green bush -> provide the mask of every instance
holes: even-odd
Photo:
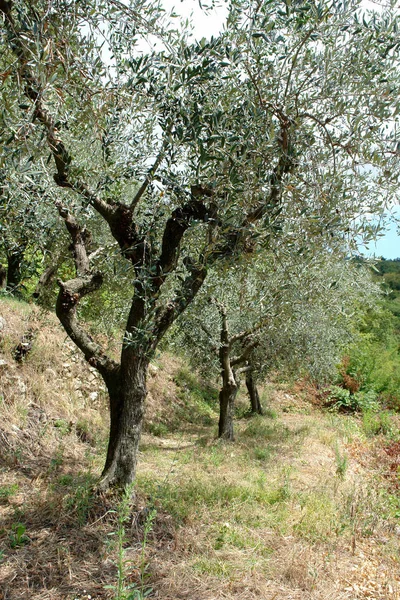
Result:
[[[363,411],[374,412],[378,411],[380,407],[377,394],[374,390],[356,392],[353,394],[348,390],[336,385],[334,385],[329,388],[329,394],[327,398],[327,402],[331,407],[332,410],[338,411],[342,410],[355,412],[356,411]]]

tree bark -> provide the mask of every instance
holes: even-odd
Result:
[[[256,414],[263,414],[262,406],[261,405],[258,391],[257,386],[254,380],[252,371],[250,370],[246,372],[246,385],[250,400],[251,413]]]
[[[141,357],[134,357],[131,349],[126,353],[130,356],[123,361],[120,371],[108,381],[108,388],[110,400],[110,431],[106,460],[99,485],[99,490],[105,490],[110,487],[123,488],[133,482],[136,473],[137,455],[141,432],[144,409],[144,404],[147,393],[146,380],[148,365],[148,360]]]
[[[24,256],[25,249],[24,245],[10,252],[7,256],[7,280],[6,287],[11,293],[15,294],[19,293],[22,276],[21,267]]]
[[[0,289],[4,289],[6,287],[7,277],[7,272],[3,265],[0,264]]]
[[[220,389],[219,398],[220,412],[218,437],[230,441],[234,441],[233,422],[235,401],[238,390],[237,384],[229,384],[229,383]]]
[[[56,261],[46,267],[42,273],[38,281],[34,291],[32,295],[33,298],[39,300],[42,296],[46,289],[50,288],[51,283],[52,283],[59,267],[60,259],[59,257]]]

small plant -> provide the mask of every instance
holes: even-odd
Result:
[[[133,486],[128,486],[125,491],[122,499],[117,509],[118,525],[116,533],[117,539],[117,550],[118,554],[117,563],[117,585],[105,586],[105,589],[110,589],[114,591],[113,600],[143,600],[149,596],[153,590],[147,583],[149,578],[148,567],[145,558],[146,547],[149,533],[152,529],[156,513],[154,508],[149,510],[144,522],[143,537],[140,559],[138,569],[140,583],[127,583],[126,547],[127,540],[126,533],[126,523],[129,518],[131,510],[131,499],[133,490]]]
[[[357,410],[373,412],[379,411],[380,407],[379,403],[377,399],[377,393],[373,390],[369,390],[367,391],[360,391],[354,394]]]
[[[48,467],[49,473],[55,473],[60,467],[63,463],[64,459],[64,450],[63,446],[59,446],[56,451],[54,456],[53,457],[50,461],[49,468]]]
[[[93,478],[91,474],[87,474],[81,478],[81,482],[73,491],[70,495],[65,496],[63,503],[65,508],[71,516],[72,512],[80,527],[86,523],[91,508],[93,504]],[[60,485],[65,485],[72,486],[73,480],[69,474],[61,476],[58,481]]]
[[[61,435],[62,436],[68,435],[71,431],[72,425],[72,423],[67,421],[64,419],[56,419],[54,422],[54,427],[57,428]]]
[[[17,523],[12,525],[12,530],[10,533],[10,544],[12,548],[17,548],[26,544],[30,541],[30,538],[25,534],[26,530],[26,526],[21,523]]]
[[[340,479],[344,479],[348,466],[348,458],[345,454],[341,455],[339,447],[337,443],[336,442],[335,449],[336,470],[336,474]]]
[[[367,437],[371,437],[375,435],[381,434],[390,436],[393,432],[393,428],[389,412],[384,412],[378,413],[370,411],[364,411],[362,418],[362,427],[364,432]]]
[[[329,394],[327,398],[327,403],[333,411],[346,411],[350,412],[361,411],[379,411],[379,405],[376,392],[372,390],[364,391],[358,391],[352,394],[350,390],[334,385],[329,388]]]
[[[157,437],[161,437],[166,436],[169,432],[168,426],[166,424],[162,423],[149,423],[147,427],[148,431],[153,435]]]
[[[10,485],[0,486],[0,500],[3,499],[7,500],[18,492],[18,488],[19,489],[17,484],[14,484]]]
[[[265,410],[264,408],[264,416],[266,417],[274,420],[277,419],[278,414],[277,413],[274,409],[270,408],[266,408]]]
[[[254,457],[256,460],[263,461],[267,460],[270,458],[271,452],[269,448],[254,448]]]
[[[290,477],[291,469],[290,467],[283,469],[283,482],[279,489],[279,494],[282,501],[288,500],[291,496],[291,486]]]

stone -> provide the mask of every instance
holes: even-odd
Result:
[[[158,372],[159,368],[155,365],[150,363],[148,368],[149,372],[151,375],[155,375]]]
[[[91,392],[89,395],[89,399],[93,402],[95,402],[97,400],[99,395],[98,392]]]
[[[16,391],[21,395],[23,396],[26,395],[27,389],[26,385],[22,379],[20,377],[16,376],[17,377],[13,377],[12,379],[15,384]]]
[[[49,378],[56,378],[57,376],[57,374],[55,370],[51,368],[46,368],[44,372],[45,375]]]

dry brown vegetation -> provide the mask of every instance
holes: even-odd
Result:
[[[1,300],[0,390],[2,415],[0,426],[0,600],[71,600],[118,598],[117,591],[106,587],[116,585],[119,572],[122,577],[121,600],[131,584],[163,600],[339,599],[392,600],[400,598],[399,548],[400,528],[398,417],[392,416],[384,434],[373,435],[365,418],[324,413],[308,402],[304,390],[301,395],[270,385],[264,388],[265,417],[246,418],[241,404],[235,445],[216,441],[215,390],[203,384],[179,359],[166,355],[156,358],[150,374],[146,432],[143,436],[134,505],[124,504],[113,495],[99,496],[92,492],[104,458],[107,424],[106,397],[101,382],[77,354],[53,316],[25,304]],[[12,356],[13,350],[30,326],[37,332],[32,350],[20,366]]]

